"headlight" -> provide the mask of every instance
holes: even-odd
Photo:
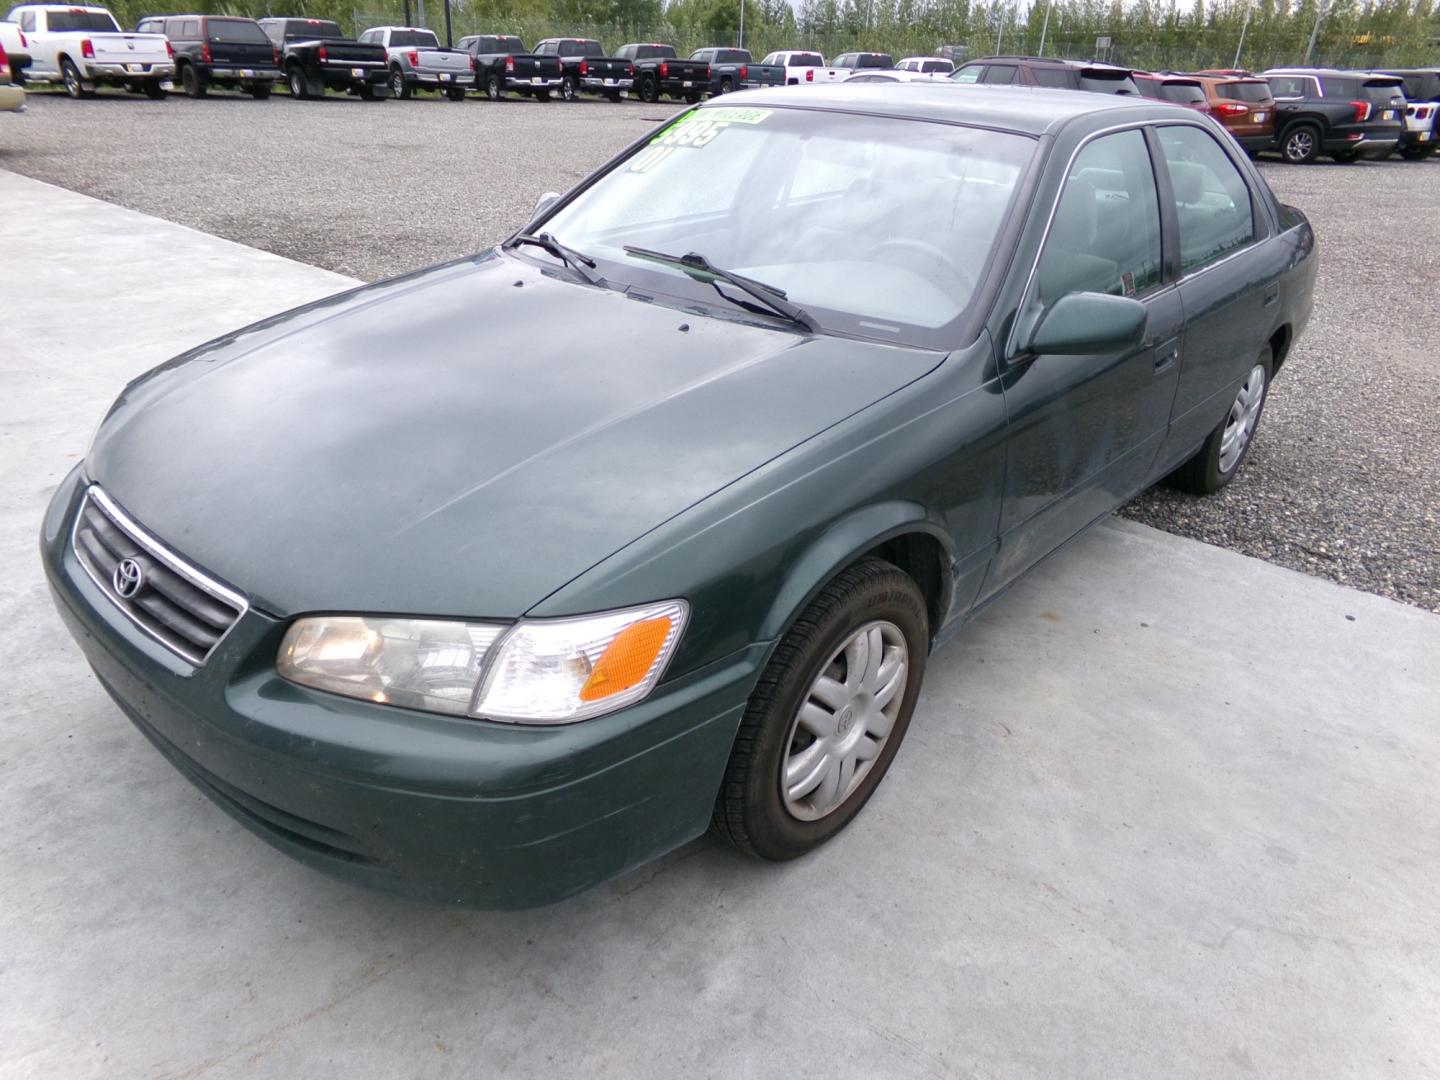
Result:
[[[276,660],[279,673],[290,681],[343,695],[408,708],[513,722],[543,724],[574,722],[607,713],[645,698],[659,680],[677,645],[689,611],[685,601],[675,600],[626,610],[572,618],[523,620],[509,627],[453,621],[346,616],[298,619],[288,630]]]

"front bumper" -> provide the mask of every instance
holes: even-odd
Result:
[[[396,709],[307,690],[278,678],[272,662],[286,623],[251,608],[203,666],[195,669],[140,632],[87,576],[68,541],[85,483],[76,469],[60,486],[47,512],[41,536],[44,565],[58,611],[106,690],[131,720],[181,772],[231,816],[280,850],[334,876],[428,900],[491,908],[527,908],[561,899],[670,850],[704,832],[744,706],[769,646],[759,642],[717,663],[664,684],[651,699],[608,716],[572,725],[539,727],[473,721]]]
[[[100,63],[90,62],[85,64],[82,73],[83,78],[87,80],[105,80],[162,79],[171,79],[176,71],[174,63]]]

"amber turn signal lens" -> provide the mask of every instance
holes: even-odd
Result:
[[[669,617],[664,616],[632,624],[621,632],[606,648],[580,691],[580,700],[588,702],[599,700],[622,692],[636,685],[645,679],[659,656],[670,633],[672,624]]]

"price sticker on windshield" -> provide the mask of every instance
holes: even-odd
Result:
[[[735,124],[757,125],[774,113],[769,109],[734,107],[717,107],[689,112],[659,132],[652,138],[649,146],[632,161],[627,171],[642,173],[651,171],[662,161],[680,149],[700,149],[710,144],[725,130]]]

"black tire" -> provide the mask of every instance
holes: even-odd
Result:
[[[505,88],[500,76],[492,71],[486,78],[484,91],[488,99],[492,101],[501,101],[505,95]]]
[[[622,92],[618,90],[605,91],[605,95],[608,100],[613,103],[620,103],[622,100]]]
[[[549,102],[552,96],[551,91],[547,89],[541,89],[533,92],[536,99],[541,102]]]
[[[94,90],[84,90],[82,77],[78,68],[68,57],[62,59],[60,66],[63,84],[66,94],[73,99],[89,98],[94,96]]]
[[[1414,145],[1404,147],[1399,150],[1400,157],[1408,161],[1419,161],[1423,160],[1430,155],[1432,148],[1429,146]]]
[[[698,103],[701,99],[702,95],[698,92],[685,93],[685,101],[690,104]]]
[[[799,857],[835,836],[856,816],[883,778],[906,732],[922,682],[929,643],[926,601],[913,579],[894,565],[877,559],[866,559],[841,572],[825,586],[780,641],[752,693],[734,743],[712,817],[712,830],[748,854],[775,862]],[[834,809],[815,820],[803,820],[787,810],[780,788],[781,765],[797,732],[795,720],[811,688],[843,644],[862,626],[881,620],[900,630],[908,649],[909,670],[896,717],[868,772]]]
[[[1213,494],[1231,482],[1238,473],[1247,456],[1263,414],[1274,369],[1272,350],[1267,345],[1257,356],[1256,365],[1264,371],[1264,382],[1258,410],[1254,417],[1250,433],[1234,461],[1225,470],[1220,467],[1221,452],[1227,430],[1235,421],[1234,404],[1194,455],[1175,470],[1167,479],[1170,486],[1197,495]]]
[[[1330,156],[1336,162],[1342,164],[1352,164],[1358,159],[1358,152],[1350,151],[1333,152]]]
[[[1320,154],[1320,131],[1314,124],[1300,123],[1286,129],[1280,143],[1281,156],[1288,164],[1310,164],[1317,160]]]
[[[406,82],[400,67],[395,67],[391,69],[388,82],[389,88],[389,97],[407,100],[412,97],[412,89]]]
[[[562,78],[560,89],[560,97],[567,102],[574,102],[578,97],[578,87],[575,79],[571,76],[567,75]]]
[[[720,81],[717,93],[721,95],[731,93],[734,89],[733,81],[730,77],[725,77]]]
[[[143,91],[146,97],[152,100],[163,100],[166,96],[167,92],[158,79],[152,79],[145,82],[143,86]]]
[[[384,101],[390,96],[388,84],[379,84],[366,82],[359,85],[356,92],[362,101]]]
[[[451,86],[446,88],[445,92],[447,99],[453,102],[463,101],[466,95],[464,87],[455,86]]]
[[[193,64],[185,63],[180,67],[180,80],[182,88],[186,96],[193,98],[201,98],[207,95],[208,87],[207,82],[203,80]]]
[[[307,100],[313,97],[310,91],[308,81],[300,64],[296,63],[290,65],[287,69],[287,83],[292,97],[302,100]]]
[[[641,101],[647,104],[654,104],[659,102],[661,95],[658,81],[652,75],[644,75],[639,81],[636,92]]]
[[[271,95],[272,89],[271,85],[267,83],[253,85],[247,88],[248,93],[255,99],[260,100],[268,99]]]

